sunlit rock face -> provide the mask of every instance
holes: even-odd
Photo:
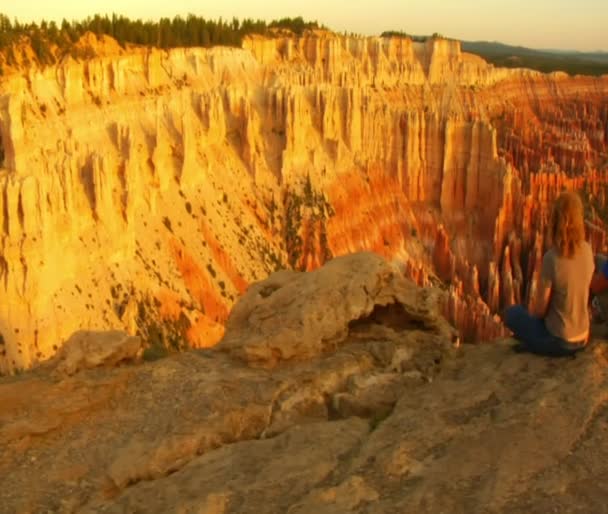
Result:
[[[29,366],[54,354],[59,343],[77,329],[121,329],[174,347],[214,345],[220,338],[231,306],[251,283],[282,267],[312,270],[336,255],[370,249],[397,262],[405,273],[422,285],[442,282],[450,287],[445,310],[467,339],[489,339],[503,330],[494,313],[515,301],[527,302],[536,287],[550,202],[564,186],[585,190],[591,239],[598,250],[606,245],[603,229],[608,177],[608,78],[573,77],[522,70],[496,69],[446,39],[417,43],[406,39],[350,38],[313,34],[303,38],[247,39],[242,48],[142,50],[80,62],[70,60],[45,70],[27,69],[0,82],[0,202],[1,234],[0,371]]]

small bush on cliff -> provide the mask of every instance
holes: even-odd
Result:
[[[381,33],[381,37],[395,37],[404,38],[411,37],[404,31],[399,31],[391,30],[389,31],[385,31]]]
[[[313,30],[322,28],[326,28],[319,25],[317,21],[311,22],[307,22],[301,17],[289,18],[283,18],[279,20],[272,21],[268,26],[270,29],[275,28],[287,29],[298,35],[302,35],[306,30]]]
[[[433,36],[418,36],[409,34],[404,31],[398,30],[388,30],[390,31],[385,31],[381,33],[381,37],[385,37],[387,38],[391,37],[398,38],[409,38],[416,42],[424,42],[431,38],[442,37],[435,33]]]

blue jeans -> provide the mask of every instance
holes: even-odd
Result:
[[[543,319],[531,316],[525,308],[521,305],[515,305],[506,309],[504,317],[505,325],[513,332],[515,337],[523,344],[525,350],[537,354],[558,357],[565,356],[569,356],[585,348],[585,344],[579,344],[571,343],[550,333],[546,327]]]

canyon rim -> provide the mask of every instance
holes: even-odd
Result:
[[[407,38],[348,37],[313,30],[301,36],[246,37],[241,48],[122,49],[109,38],[88,34],[82,39],[97,55],[84,61],[67,58],[54,66],[22,68],[4,76],[0,83],[1,206],[0,317],[0,371],[28,368],[52,356],[71,333],[80,329],[122,329],[169,347],[209,347],[221,339],[229,310],[248,285],[282,268],[311,271],[336,256],[368,249],[400,264],[404,273],[422,286],[441,284],[448,291],[444,309],[465,340],[488,340],[505,332],[495,315],[503,306],[528,299],[534,292],[544,245],[543,236],[550,201],[565,186],[586,192],[590,238],[598,252],[606,247],[602,215],[606,205],[608,121],[608,78],[496,68],[478,57],[461,51],[459,42],[436,37],[420,43]]]

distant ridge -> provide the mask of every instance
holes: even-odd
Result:
[[[495,41],[468,41],[460,40],[462,51],[478,55],[494,66],[512,68],[528,68],[547,73],[558,71],[566,72],[571,75],[592,75],[596,76],[608,74],[608,51],[587,52],[572,50],[546,49],[535,49],[522,46],[510,45]],[[443,38],[441,34],[436,33],[432,35],[416,35],[397,30],[389,30],[381,33],[381,37],[406,37],[416,41],[422,42],[432,38]]]
[[[562,71],[574,75],[597,75],[608,74],[608,52],[586,52],[563,50],[533,49],[521,46],[513,46],[497,42],[479,41],[461,41],[463,51],[478,55],[497,66],[513,68],[518,67],[532,68],[544,72]]]

